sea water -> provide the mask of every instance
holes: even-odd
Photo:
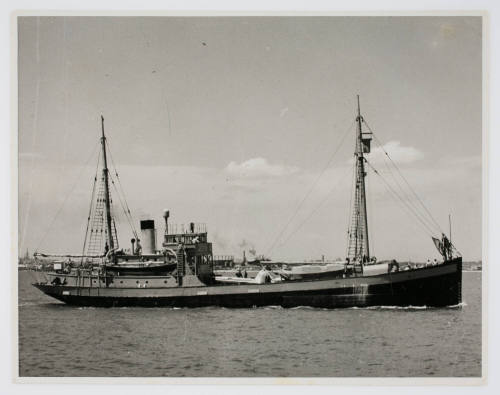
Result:
[[[186,309],[158,308],[82,308],[67,306],[45,295],[30,285],[33,280],[30,271],[19,272],[19,376],[132,376],[205,377],[209,376],[278,377],[294,376],[341,377],[468,377],[481,375],[481,272],[463,273],[463,302],[461,306],[446,308],[399,308],[391,307],[339,309],[332,310],[303,307],[288,309],[274,306],[251,309],[228,309],[215,307]]]

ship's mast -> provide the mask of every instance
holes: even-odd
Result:
[[[360,111],[359,95],[357,95],[358,109],[358,115],[357,119],[358,127],[358,162],[360,189],[360,198],[362,205],[362,216],[364,220],[364,232],[363,237],[365,244],[365,249],[364,254],[369,261],[370,258],[369,248],[368,227],[368,220],[367,215],[366,200],[365,181],[366,173],[364,167],[364,146],[363,142],[362,121],[363,120]]]
[[[114,243],[112,231],[111,205],[110,202],[109,179],[109,173],[107,164],[106,145],[106,139],[104,131],[104,119],[101,114],[102,134],[101,141],[103,157],[103,176],[105,192],[105,196],[106,222],[106,228],[108,237],[109,250],[114,250]]]
[[[366,202],[365,179],[366,174],[365,169],[365,163],[364,153],[369,153],[369,149],[370,138],[363,138],[362,124],[363,120],[360,110],[359,95],[357,97],[358,111],[356,119],[357,127],[355,157],[356,175],[354,201],[351,226],[349,232],[349,241],[348,254],[350,259],[361,262],[370,259],[368,231],[368,224]]]

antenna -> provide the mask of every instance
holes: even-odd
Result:
[[[452,244],[452,233],[451,218],[451,214],[449,214],[449,236],[450,244]]]

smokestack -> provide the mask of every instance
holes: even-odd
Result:
[[[141,220],[140,223],[142,238],[142,254],[156,254],[156,238],[154,224],[154,220]]]
[[[131,241],[131,246],[132,246],[131,250],[131,254],[134,255],[135,253],[135,238],[132,238]]]
[[[168,222],[169,214],[169,210],[165,209],[163,215],[163,217],[165,221],[165,234],[168,234]]]

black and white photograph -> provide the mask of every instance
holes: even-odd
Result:
[[[484,244],[484,14],[479,12],[417,15],[251,14],[117,14],[97,15],[21,13],[15,17],[17,110],[16,148],[17,180],[17,301],[17,374],[20,380],[30,378],[404,378],[417,379],[484,378],[483,248]]]

